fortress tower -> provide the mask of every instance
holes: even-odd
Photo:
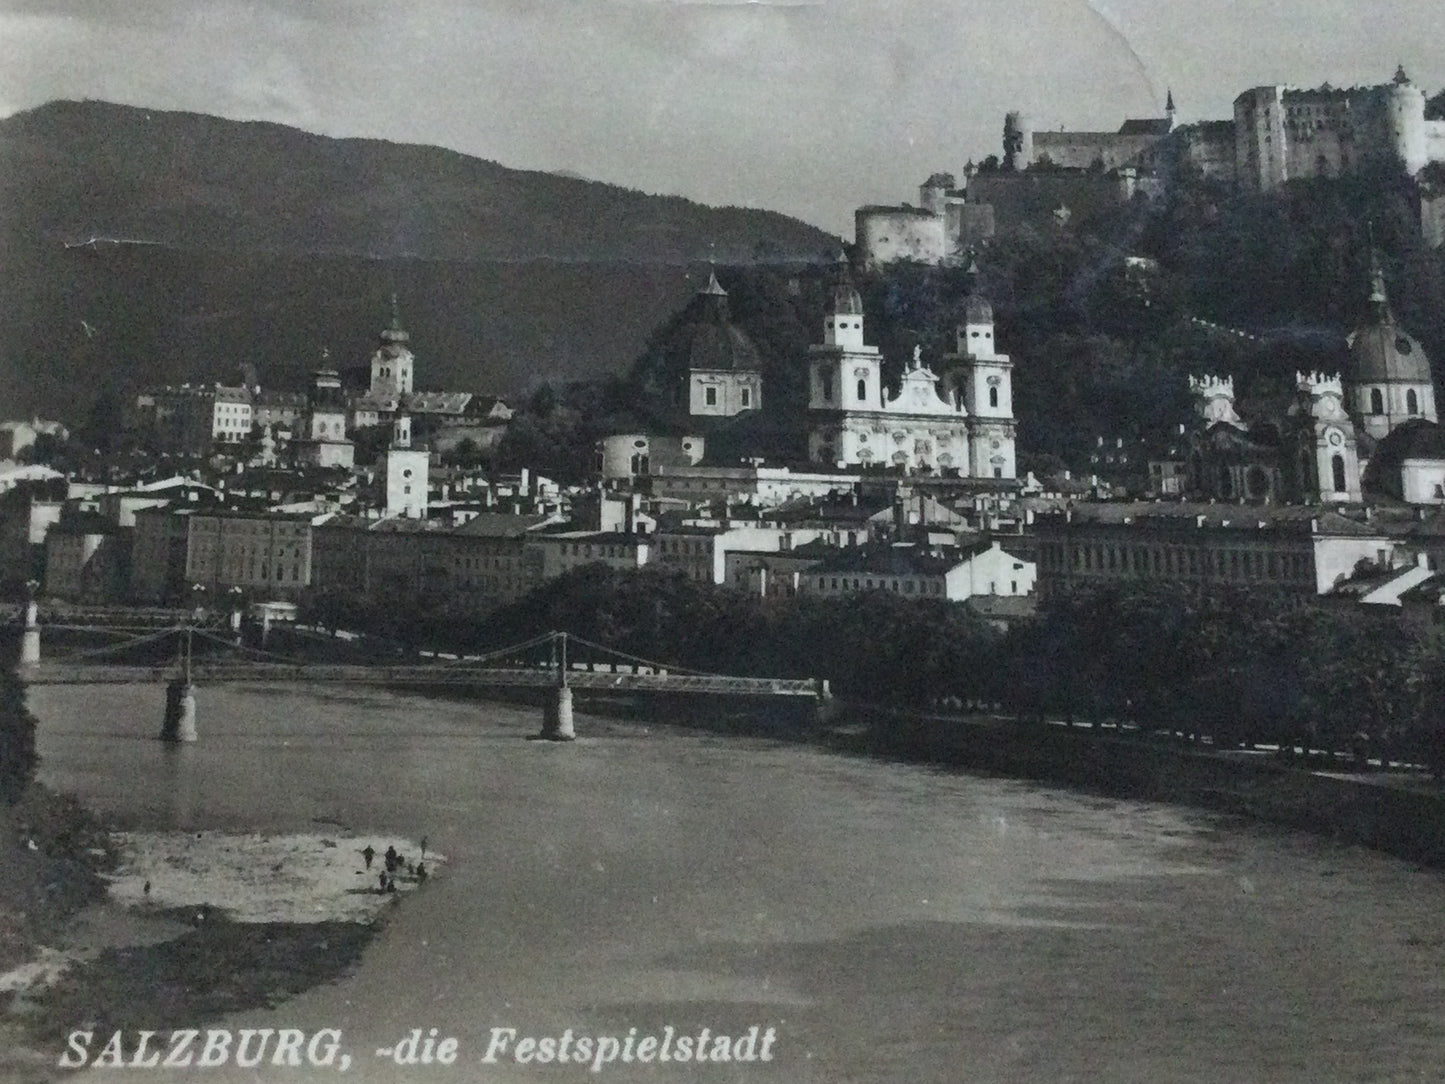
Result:
[[[1004,147],[1004,169],[1013,172],[1022,171],[1034,162],[1034,129],[1032,120],[1026,115],[1018,111],[1009,111],[1005,118],[1003,143]]]
[[[1426,96],[1423,90],[1412,83],[1402,64],[1386,92],[1388,124],[1394,152],[1409,174],[1416,175],[1431,162],[1425,116]]]

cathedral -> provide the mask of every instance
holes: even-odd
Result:
[[[882,376],[882,357],[879,348],[865,344],[863,304],[858,292],[845,276],[835,285],[824,317],[823,342],[809,347],[809,409],[812,419],[808,450],[812,462],[841,467],[875,467],[954,474],[961,477],[1015,479],[1015,432],[1011,392],[1012,363],[1007,355],[995,353],[992,305],[977,295],[967,299],[963,323],[957,329],[956,351],[940,359],[937,373],[924,363],[920,347],[903,374],[897,394],[889,395]]]
[[[1399,326],[1389,304],[1383,273],[1376,258],[1372,266],[1369,318],[1349,336],[1351,371],[1348,386],[1341,374],[1298,373],[1295,400],[1284,416],[1247,425],[1237,414],[1232,377],[1191,377],[1190,384],[1199,419],[1190,439],[1187,467],[1187,491],[1196,497],[1278,503],[1361,502],[1361,479],[1378,444],[1408,422],[1437,422],[1434,387],[1429,362],[1418,342]]]

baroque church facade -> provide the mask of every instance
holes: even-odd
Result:
[[[937,373],[925,364],[919,347],[904,372],[897,393],[890,395],[883,380],[881,352],[865,342],[863,305],[858,291],[845,278],[834,287],[824,318],[823,343],[809,346],[809,459],[815,463],[843,468],[874,467],[956,474],[962,477],[1009,479],[1016,478],[1016,427],[1012,411],[1011,359],[995,351],[992,307],[983,297],[970,297],[957,332],[956,351],[941,358]]]
[[[1419,343],[1398,324],[1390,306],[1378,259],[1372,266],[1369,318],[1348,337],[1351,367],[1349,382],[1340,374],[1297,373],[1295,401],[1284,416],[1247,424],[1237,415],[1232,377],[1191,377],[1190,386],[1199,419],[1190,437],[1185,488],[1196,497],[1230,501],[1241,500],[1275,503],[1361,502],[1362,478],[1377,445],[1410,421],[1438,422],[1430,363]]]

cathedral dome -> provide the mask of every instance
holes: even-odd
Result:
[[[692,326],[688,362],[689,370],[734,371],[761,371],[761,360],[758,350],[749,337],[731,322],[727,304],[727,295],[713,273],[707,286],[699,292],[697,318]]]
[[[965,304],[965,321],[970,324],[991,324],[994,320],[992,305],[987,299],[974,293],[968,297]]]
[[[1397,325],[1391,317],[1387,316],[1359,329],[1350,339],[1354,381],[1361,384],[1380,383],[1428,384],[1433,381],[1429,361],[1418,340]]]

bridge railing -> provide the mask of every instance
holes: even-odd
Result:
[[[198,683],[334,683],[411,686],[550,687],[559,684],[556,671],[546,666],[530,668],[415,665],[350,666],[346,665],[215,663],[191,660],[189,680]],[[652,692],[685,692],[748,696],[819,696],[820,684],[812,680],[714,675],[624,672],[577,669],[568,671],[566,684],[577,689]],[[28,684],[125,684],[162,683],[184,679],[185,667],[178,663],[148,666],[83,663],[45,662],[24,669],[24,678]]]

